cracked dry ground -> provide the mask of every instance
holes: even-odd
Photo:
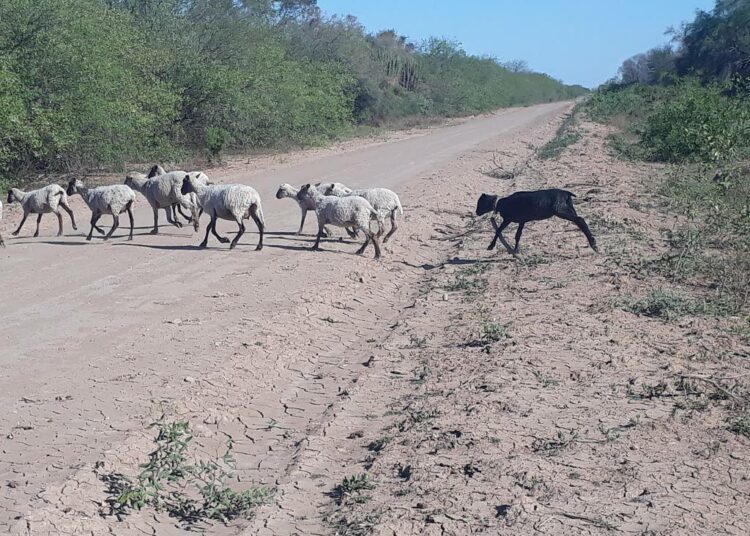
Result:
[[[183,534],[186,527],[149,509],[122,518],[102,517],[106,473],[134,474],[152,446],[152,433],[142,428],[162,412],[192,422],[198,454],[216,456],[228,435],[235,441],[237,488],[262,483],[275,493],[250,519],[191,528],[207,534],[604,534],[748,534],[748,441],[727,431],[725,419],[735,400],[712,400],[711,384],[690,377],[747,379],[748,347],[731,329],[737,318],[688,317],[671,324],[622,311],[621,302],[664,283],[639,271],[640,261],[663,253],[663,234],[676,220],[660,211],[649,186],[661,170],[624,164],[609,157],[603,147],[604,128],[586,123],[586,137],[555,161],[536,161],[533,150],[552,137],[568,105],[547,110],[528,124],[491,136],[411,177],[398,188],[406,209],[404,223],[382,262],[337,253],[354,249],[353,244],[324,243],[325,255],[293,250],[307,243],[289,239],[263,253],[271,258],[246,270],[217,253],[201,259],[208,282],[199,293],[174,299],[168,285],[189,285],[180,269],[163,276],[144,308],[168,305],[172,313],[134,337],[118,337],[107,358],[92,360],[87,404],[62,384],[24,396],[14,407],[13,439],[3,443],[0,531],[16,534]],[[484,250],[491,236],[488,221],[471,218],[478,192],[504,192],[558,186],[578,193],[577,206],[599,240],[602,255],[594,254],[574,226],[556,219],[526,226],[520,258]],[[527,163],[513,180],[495,180],[480,173],[494,158],[508,169]],[[40,460],[23,454],[24,445],[40,457],[49,475],[71,473],[43,484],[24,477]],[[43,435],[63,417],[67,420],[58,442]],[[153,267],[146,263],[133,276],[147,276]],[[78,351],[97,353],[84,339]],[[342,487],[345,477],[368,476]],[[61,378],[78,373],[62,368]]]

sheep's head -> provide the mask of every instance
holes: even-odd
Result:
[[[159,165],[153,165],[150,169],[147,175],[147,178],[152,178],[166,173],[164,169]]]
[[[280,185],[276,193],[276,198],[281,199],[287,197],[296,197],[297,193],[296,188],[295,188],[289,184],[285,183]]]
[[[79,192],[84,185],[82,181],[78,179],[74,179],[69,182],[68,186],[66,191],[67,195],[73,195]]]
[[[186,174],[183,179],[181,189],[181,194],[186,195],[195,191],[194,185],[193,185],[189,174]]]
[[[310,196],[310,194],[311,184],[308,183],[301,187],[299,191],[296,195],[297,200],[303,200]]]
[[[477,217],[493,211],[494,211],[497,202],[498,196],[484,193],[480,195],[477,204],[476,213]]]
[[[7,199],[7,203],[13,203],[16,199],[13,189],[9,189],[8,192]]]

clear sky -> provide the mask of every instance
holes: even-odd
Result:
[[[715,0],[419,0],[318,0],[318,6],[328,15],[355,15],[368,31],[391,29],[415,42],[430,36],[445,37],[460,42],[465,50],[471,54],[495,56],[501,60],[524,59],[533,70],[546,73],[565,82],[594,87],[612,77],[624,59],[669,41],[669,37],[664,35],[667,28],[693,19],[696,9],[711,10]]]

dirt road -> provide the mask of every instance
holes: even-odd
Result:
[[[194,249],[202,236],[162,226],[160,236],[148,236],[151,214],[143,201],[136,212],[136,238],[126,243],[120,231],[110,243],[84,241],[88,212],[77,197],[73,205],[81,228],[56,239],[50,215],[36,240],[31,221],[17,240],[8,236],[19,212],[7,209],[2,227],[9,247],[1,252],[0,279],[6,294],[0,305],[0,407],[0,532],[44,534],[106,531],[111,520],[97,518],[95,500],[101,500],[101,483],[92,470],[95,464],[132,474],[150,445],[144,425],[165,409],[201,424],[198,441],[210,451],[218,432],[235,437],[240,479],[283,488],[303,442],[324,428],[343,390],[362,374],[360,362],[385,330],[414,292],[427,264],[438,262],[446,249],[428,239],[443,222],[440,210],[464,211],[475,194],[461,176],[468,171],[463,159],[470,153],[496,147],[542,127],[544,136],[570,104],[560,103],[506,111],[451,126],[412,133],[392,141],[355,143],[336,148],[267,158],[212,174],[220,181],[250,183],[261,193],[269,232],[264,252],[252,251],[258,236],[249,232],[234,252],[213,242],[207,251]],[[340,180],[354,186],[380,185],[400,192],[407,212],[405,223],[382,263],[353,255],[354,243],[325,243],[323,254],[304,251],[310,239],[289,234],[298,226],[299,208],[290,200],[275,200],[273,193],[280,182],[298,183],[326,178]],[[135,517],[117,528],[120,535],[159,522]],[[232,534],[242,525],[211,529]],[[308,220],[307,232],[314,232],[314,221]]]

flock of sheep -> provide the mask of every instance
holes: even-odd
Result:
[[[35,237],[39,235],[39,225],[43,214],[52,213],[58,217],[58,237],[63,233],[62,209],[70,216],[73,229],[77,229],[74,215],[68,203],[68,196],[79,194],[91,210],[91,228],[86,239],[91,241],[94,230],[101,234],[106,234],[97,224],[101,216],[106,214],[113,216],[113,225],[103,239],[108,239],[119,226],[119,216],[127,211],[130,222],[129,241],[133,238],[134,219],[133,212],[137,191],[143,195],[153,210],[154,225],[151,234],[158,234],[159,210],[165,210],[168,223],[182,228],[178,214],[198,231],[200,217],[204,212],[210,216],[205,236],[199,247],[206,247],[210,232],[222,243],[230,242],[228,238],[219,235],[215,229],[218,218],[237,222],[239,229],[229,248],[234,248],[246,230],[244,220],[252,218],[259,230],[259,241],[256,250],[262,249],[265,225],[260,196],[254,188],[240,184],[213,184],[203,172],[166,171],[156,164],[147,174],[132,172],[127,175],[123,184],[119,184],[89,188],[80,180],[70,180],[67,189],[55,184],[27,192],[12,187],[8,192],[7,203],[18,202],[23,209],[23,217],[18,227],[12,234],[17,237],[29,214],[37,214]],[[276,194],[277,200],[287,197],[295,199],[301,210],[302,216],[298,234],[302,232],[307,211],[315,211],[318,221],[317,239],[312,249],[319,249],[320,237],[331,235],[327,226],[344,227],[352,239],[362,232],[366,240],[357,253],[362,255],[371,241],[378,259],[381,255],[381,237],[385,230],[385,219],[390,218],[391,228],[382,241],[386,242],[397,229],[396,216],[404,213],[398,196],[390,190],[382,188],[353,190],[340,183],[319,183],[315,185],[307,184],[298,189],[288,184],[282,184]],[[377,221],[377,231],[370,230],[372,220]],[[6,246],[0,234],[0,245]],[[3,206],[0,202],[0,219]]]

